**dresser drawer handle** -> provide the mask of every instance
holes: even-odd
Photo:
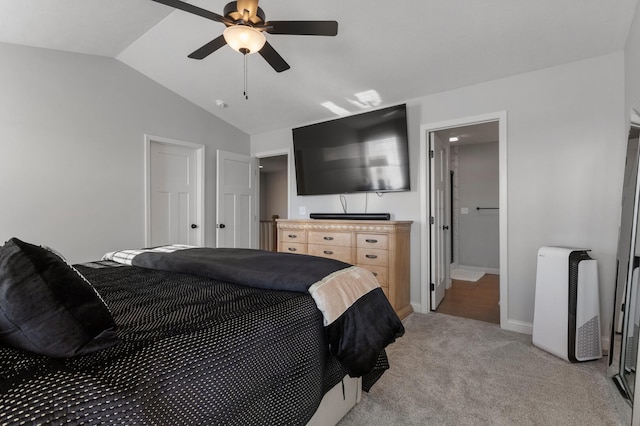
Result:
[[[298,237],[296,236],[298,235],[293,234],[289,234],[291,235],[288,235],[288,237],[293,239]]]
[[[288,250],[292,252],[298,251],[297,250],[297,248],[293,247],[289,247]]]
[[[367,258],[370,259],[375,259],[379,256],[371,254],[368,254],[364,256]]]
[[[322,239],[329,241],[333,240],[335,238],[326,236]]]
[[[324,250],[323,253],[327,255],[331,255],[335,253],[334,252],[329,250]]]
[[[374,244],[378,242],[378,240],[374,239],[366,239],[365,241],[368,243],[372,243]]]
[[[379,275],[375,272],[372,272],[375,278],[376,277]]]

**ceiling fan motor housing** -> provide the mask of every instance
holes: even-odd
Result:
[[[256,8],[255,14],[251,14],[251,10],[249,10],[249,16],[248,22],[245,21],[244,15],[244,11],[249,9],[245,9],[240,11],[238,7],[238,1],[228,3],[223,10],[224,17],[235,22],[242,21],[242,23],[250,25],[263,25],[266,21],[265,14],[263,10],[259,7]]]

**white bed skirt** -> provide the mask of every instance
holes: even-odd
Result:
[[[361,378],[352,378],[346,375],[343,380],[326,393],[322,400],[320,405],[314,415],[306,426],[333,426],[337,424],[339,420],[346,415],[353,406],[360,401],[362,389],[362,382]],[[344,384],[344,395],[343,392],[343,382]]]

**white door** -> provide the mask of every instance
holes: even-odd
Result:
[[[435,310],[443,299],[448,282],[449,271],[447,258],[446,235],[448,228],[446,214],[446,187],[448,175],[447,153],[446,144],[433,132],[429,132],[430,144],[430,219],[431,225],[430,230],[431,247],[430,251],[431,291],[431,309]]]
[[[194,147],[158,142],[152,139],[149,143],[149,228],[148,245],[155,246],[173,244],[203,245],[202,225],[200,221],[199,206],[201,202],[198,198],[201,193],[199,186],[203,184],[199,180],[202,173],[199,169],[198,148]]]
[[[242,248],[258,248],[258,242],[258,158],[217,150],[217,195],[216,218],[216,247]]]

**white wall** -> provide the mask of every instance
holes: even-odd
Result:
[[[625,80],[627,115],[627,119],[632,107],[640,113],[640,7],[637,6],[625,48]]]
[[[508,176],[508,321],[513,328],[530,326],[533,320],[536,263],[538,247],[549,245],[566,245],[592,248],[592,256],[598,259],[603,318],[610,319],[615,277],[615,261],[626,138],[624,128],[624,58],[622,52],[444,92],[407,101],[409,126],[412,188],[410,192],[385,194],[381,199],[374,195],[369,196],[369,212],[391,212],[393,219],[414,221],[411,236],[411,302],[419,308],[421,299],[420,270],[427,265],[428,253],[420,253],[420,228],[426,224],[420,216],[420,189],[418,181],[420,126],[507,110]],[[338,196],[297,197],[293,178],[290,204],[293,218],[298,217],[299,206],[306,206],[306,211],[340,212]],[[258,152],[292,147],[291,128],[251,136],[251,151]],[[363,211],[364,195],[348,195],[350,211]],[[603,333],[611,326],[603,321]]]
[[[499,179],[498,142],[484,143],[459,146],[457,167],[458,199],[459,205],[455,213],[458,218],[458,265],[463,266],[469,266],[482,269],[488,272],[496,272],[499,268],[499,210],[494,209],[482,210],[476,210],[477,207],[493,208],[499,206]],[[468,209],[466,214],[460,213],[463,208]]]
[[[72,262],[92,260],[113,249],[144,246],[144,133],[206,145],[206,241],[209,246],[215,244],[215,148],[249,154],[249,136],[114,59],[5,44],[0,44],[0,132],[0,244],[14,236],[33,243],[49,245],[59,250]]]

